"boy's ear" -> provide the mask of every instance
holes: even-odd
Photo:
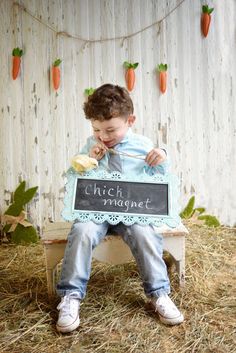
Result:
[[[128,126],[131,127],[134,123],[136,119],[137,118],[133,115],[129,115],[127,122],[128,120]]]

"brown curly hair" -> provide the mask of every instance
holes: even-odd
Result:
[[[127,117],[133,113],[133,103],[127,90],[124,88],[117,85],[108,84],[104,84],[95,90],[93,94],[88,97],[88,101],[84,103],[83,108],[87,119],[92,119],[101,121],[108,120],[115,117]]]

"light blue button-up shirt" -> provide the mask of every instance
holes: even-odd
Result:
[[[128,129],[127,133],[121,142],[115,146],[116,152],[123,152],[132,155],[141,155],[145,158],[148,152],[150,152],[154,147],[152,141],[145,136],[133,133],[131,129]],[[130,173],[138,175],[144,171],[150,175],[157,173],[166,174],[168,170],[169,163],[167,159],[156,167],[151,167],[142,159],[135,158],[123,155],[120,155],[122,171],[123,174],[127,174]],[[90,136],[87,140],[87,142],[80,152],[82,154],[88,154],[93,145],[98,143],[94,136]],[[104,155],[104,157],[99,162],[99,167],[109,171],[109,167],[108,163],[109,157],[109,152]]]

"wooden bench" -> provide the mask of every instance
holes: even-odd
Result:
[[[55,282],[57,270],[57,267],[64,255],[65,248],[67,241],[67,236],[70,230],[72,223],[66,222],[56,222],[54,223],[50,223],[43,229],[42,241],[44,248],[46,264],[47,283],[48,293],[51,296],[55,290]],[[164,249],[171,255],[175,263],[179,278],[179,283],[180,287],[184,287],[185,277],[185,236],[188,232],[184,225],[180,224],[177,228],[172,229],[165,226],[158,229],[158,230],[163,236]],[[121,264],[129,262],[133,259],[132,253],[127,245],[120,236],[107,235],[103,241],[94,249],[93,256],[96,260],[111,264]]]

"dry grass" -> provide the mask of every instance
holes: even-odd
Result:
[[[155,314],[150,310],[143,292],[135,264],[132,263],[120,266],[110,266],[94,262],[92,275],[88,289],[88,294],[81,307],[81,327],[71,334],[63,335],[58,334],[55,329],[55,323],[57,316],[56,306],[59,300],[56,296],[49,301],[47,294],[43,252],[41,245],[27,247],[8,245],[1,245],[0,264],[0,352],[23,353],[82,353],[86,352],[109,353],[157,353],[188,352],[211,353],[229,353],[236,352],[235,328],[236,324],[236,294],[235,290],[236,278],[235,270],[236,266],[235,250],[236,246],[235,229],[213,229],[191,224],[187,224],[190,231],[186,246],[186,287],[184,291],[179,292],[176,273],[170,267],[169,272],[172,285],[172,297],[183,312],[186,318],[183,325],[172,327],[167,327],[161,324]]]

